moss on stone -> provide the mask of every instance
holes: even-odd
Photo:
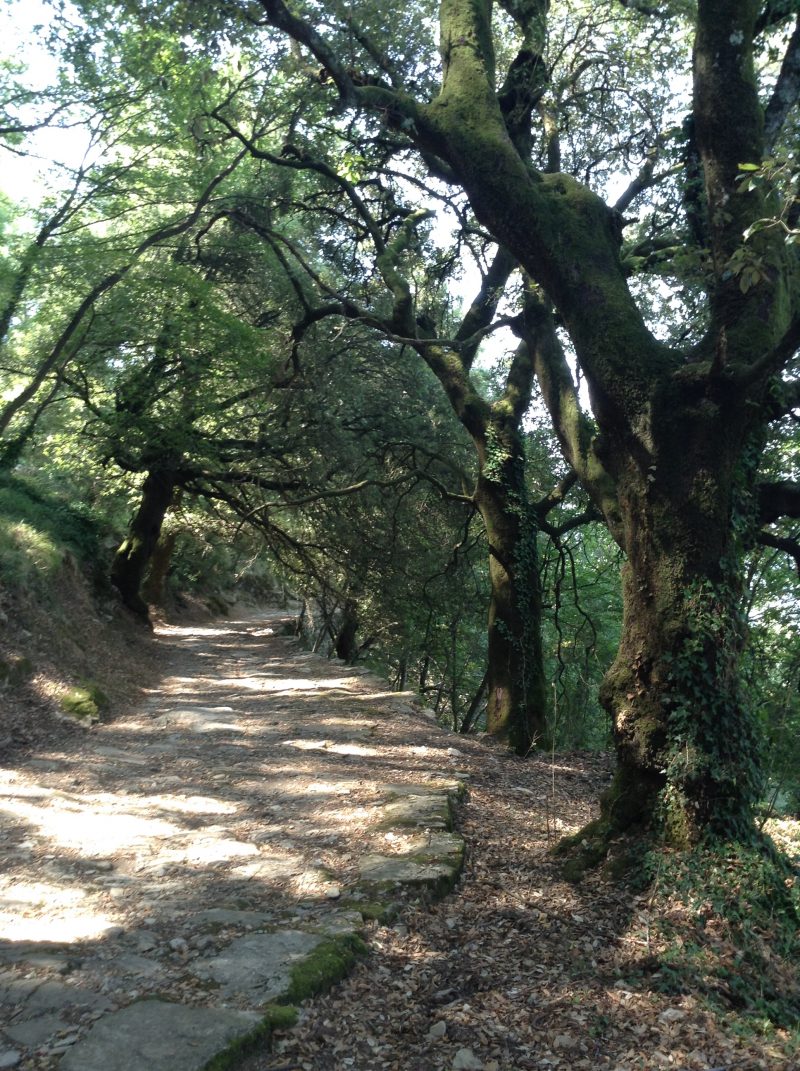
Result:
[[[100,720],[102,714],[110,708],[110,700],[98,685],[90,681],[84,681],[65,692],[59,701],[60,708],[65,713],[79,721],[91,724]]]
[[[267,1005],[261,1022],[255,1026],[253,1030],[235,1041],[222,1052],[216,1055],[204,1065],[202,1071],[228,1071],[239,1066],[244,1058],[259,1047],[268,1048],[274,1030],[286,1030],[295,1025],[298,1016],[297,1009],[290,1005]]]
[[[552,854],[561,857],[566,857],[561,867],[562,877],[571,883],[576,884],[581,880],[585,872],[596,867],[604,861],[615,835],[613,828],[607,819],[602,817],[593,821],[573,835],[562,839],[552,850]]]
[[[376,900],[363,901],[351,899],[340,901],[341,906],[347,909],[357,911],[364,921],[372,921],[387,925],[396,919],[399,913],[400,906],[397,902]]]
[[[282,1001],[288,1004],[296,1004],[326,990],[345,977],[360,956],[366,955],[368,948],[361,938],[353,934],[347,934],[331,937],[322,941],[310,954],[292,968],[290,983]]]

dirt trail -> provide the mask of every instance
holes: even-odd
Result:
[[[438,879],[461,867],[460,841],[445,831],[458,756],[447,751],[452,741],[416,710],[409,696],[389,692],[380,680],[302,651],[296,640],[281,633],[286,612],[276,611],[251,619],[160,631],[171,671],[137,711],[3,772],[0,782],[0,827],[4,850],[0,897],[0,1008],[6,1041],[0,1044],[0,1067],[98,1066],[111,1071],[110,1055],[81,1047],[92,1023],[149,996],[191,1007],[215,1005],[252,1012],[287,989],[284,959],[291,965],[312,949],[322,935],[353,932],[363,924],[358,906],[388,888],[393,863],[414,849],[413,878]],[[252,957],[274,961],[266,974],[253,973]],[[149,1022],[129,1027],[147,1033],[157,1029]],[[166,1071],[179,1067],[168,1054],[163,1056]],[[243,940],[260,933],[261,946]]]

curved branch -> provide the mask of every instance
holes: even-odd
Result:
[[[508,279],[516,265],[516,259],[503,247],[498,247],[497,253],[482,280],[480,291],[475,297],[463,319],[455,336],[455,344],[461,344],[461,357],[466,371],[470,370],[484,332],[491,323],[503,294]]]
[[[795,106],[800,98],[800,16],[798,16],[795,27],[786,49],[781,68],[774,90],[765,111],[764,124],[765,147],[768,153],[772,151],[790,110]]]
[[[287,34],[290,38],[305,46],[321,64],[335,85],[344,104],[351,105],[356,103],[355,84],[334,51],[312,26],[291,13],[282,0],[259,0],[271,25]]]
[[[800,578],[800,541],[789,537],[780,537],[764,531],[760,531],[756,537],[757,544],[782,551],[790,556],[794,559],[798,573],[798,578]]]

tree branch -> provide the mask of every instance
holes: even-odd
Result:
[[[800,99],[800,16],[798,16],[795,27],[786,49],[781,68],[774,90],[765,111],[764,122],[764,130],[765,148],[768,153],[772,151],[789,112]]]
[[[798,571],[798,578],[800,578],[800,541],[789,537],[785,537],[777,536],[769,532],[761,531],[756,537],[757,544],[779,550],[784,552],[791,556],[794,560]]]
[[[460,354],[466,371],[470,370],[481,341],[483,331],[491,324],[509,277],[516,266],[516,259],[503,247],[498,247],[494,258],[482,280],[481,288],[463,319],[455,336],[455,344],[461,344]]]
[[[788,481],[762,482],[757,487],[757,494],[759,511],[758,515],[760,523],[764,524],[773,522],[783,517],[800,518],[800,483]]]
[[[183,233],[196,223],[218,187],[233,171],[245,155],[244,150],[235,157],[233,161],[211,180],[201,194],[191,212],[180,220],[171,222],[152,233],[134,248],[127,263],[107,275],[95,284],[78,306],[47,357],[42,360],[26,387],[10,400],[0,412],[0,434],[4,433],[14,416],[36,393],[49,374],[68,358],[68,348],[86,317],[100,297],[119,283],[147,250],[176,236]]]
[[[539,385],[565,458],[604,516],[613,535],[619,528],[619,515],[614,481],[606,471],[595,451],[595,430],[593,424],[582,410],[575,385],[549,309],[528,286],[523,312],[517,321],[516,330],[531,352]]]
[[[313,27],[291,13],[282,0],[259,0],[271,25],[287,34],[290,38],[305,46],[316,58],[335,84],[343,104],[352,105],[356,103],[355,85],[346,68],[339,60],[335,53]]]

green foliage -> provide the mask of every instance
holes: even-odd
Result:
[[[670,659],[667,699],[670,705],[668,724],[669,738],[662,819],[672,842],[683,847],[693,836],[692,830],[684,827],[684,815],[691,812],[691,799],[697,807],[709,807],[709,814],[697,814],[710,837],[746,840],[753,835],[749,812],[763,790],[758,739],[750,703],[740,674],[735,671],[741,654],[745,624],[730,582],[703,580],[686,593],[685,634],[678,653]]]
[[[723,849],[701,848],[679,853],[651,852],[643,860],[642,875],[650,879],[649,911],[653,920],[650,936],[653,955],[630,971],[643,987],[670,993],[689,992],[706,1000],[710,1006],[725,1013],[734,1009],[753,1033],[772,1027],[795,1029],[800,1018],[800,974],[798,970],[798,876],[766,841],[754,845],[729,844]]]
[[[789,563],[781,552],[769,551],[755,555],[751,567],[753,582],[750,613],[750,642],[747,652],[747,674],[752,683],[752,696],[760,728],[765,741],[767,789],[762,808],[762,818],[773,812],[800,814],[800,608],[796,600],[786,595],[792,584]]]
[[[32,480],[6,475],[0,476],[0,574],[6,586],[19,589],[30,589],[45,598],[67,556],[74,556],[86,570],[97,570],[102,561],[101,540],[105,527],[91,509],[64,496],[38,487]]]
[[[605,530],[598,525],[588,525],[544,547],[542,569],[544,597],[543,633],[546,675],[550,685],[549,693],[551,736],[558,748],[604,749],[609,746],[611,730],[608,714],[601,708],[598,698],[599,685],[616,652],[621,622],[621,599],[619,587],[619,553]]]

